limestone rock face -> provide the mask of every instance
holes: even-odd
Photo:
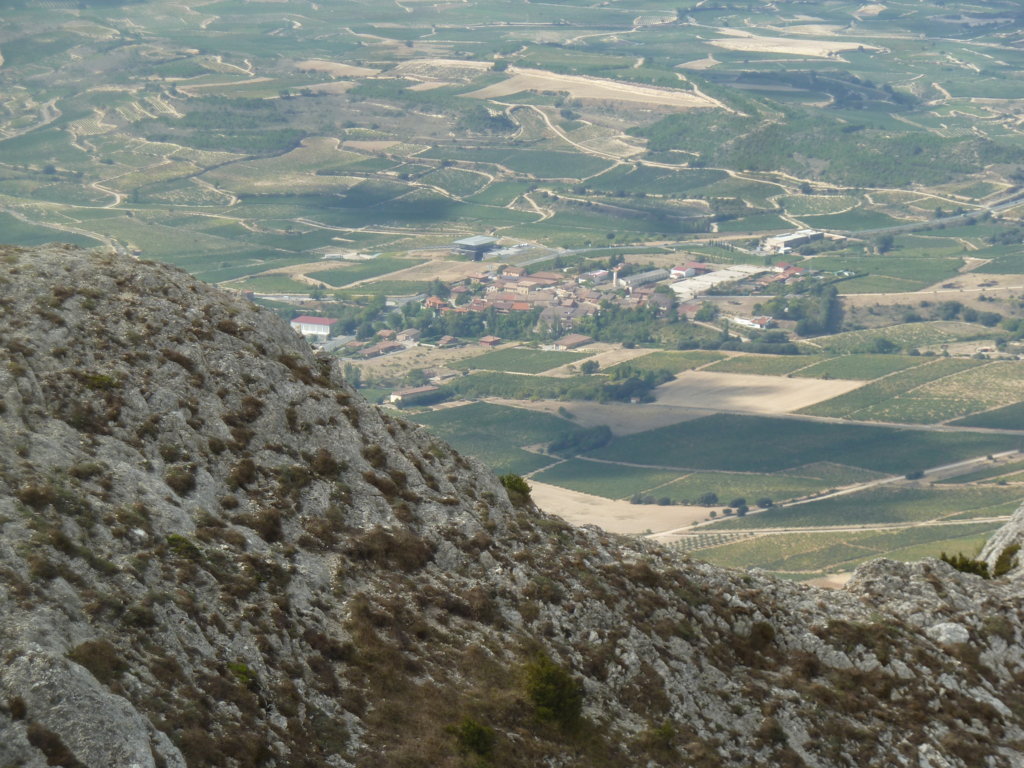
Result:
[[[1023,572],[1021,567],[1024,563],[1024,557],[1019,556],[1020,551],[1024,546],[1024,504],[1016,510],[1008,523],[994,533],[981,552],[979,559],[985,561],[988,566],[990,573],[1018,577]]]
[[[1014,577],[985,581],[933,560],[910,565],[879,560],[861,567],[846,590],[829,593],[751,573],[723,570],[593,528],[575,529],[518,498],[515,505],[492,473],[415,426],[368,405],[345,384],[333,361],[315,357],[278,317],[165,266],[52,247],[0,253],[0,766],[539,766],[1015,766],[1024,764],[1024,630],[1019,582]]]

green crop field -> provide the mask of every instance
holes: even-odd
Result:
[[[794,472],[782,474],[731,473],[724,472],[696,472],[685,476],[654,491],[655,496],[667,496],[675,502],[683,504],[696,504],[699,497],[707,493],[716,493],[719,502],[711,506],[724,506],[738,498],[744,498],[752,508],[758,499],[767,498],[777,502],[817,493],[832,487],[830,483],[811,477],[802,477]]]
[[[920,365],[927,362],[928,358],[892,355],[860,354],[858,355],[847,355],[826,359],[795,372],[794,376],[805,377],[859,380],[870,381],[893,373]]]
[[[854,391],[804,409],[800,412],[813,415],[834,416],[856,419],[908,423],[937,423],[1020,399],[1024,396],[1019,387],[1023,366],[1014,362],[991,362],[952,358],[937,360],[884,377]]]
[[[822,573],[850,570],[865,561],[879,557],[915,562],[924,557],[937,557],[941,553],[963,552],[973,556],[998,525],[993,522],[961,525],[938,525],[877,532],[814,532],[770,535],[726,541],[719,545],[700,550],[694,557],[727,567],[756,567],[768,570],[803,574],[806,579]]]
[[[538,412],[484,403],[474,403],[455,408],[411,415],[407,417],[420,423],[464,453],[478,457],[498,473],[528,474],[551,464],[557,459],[522,450],[523,446],[544,445],[565,434],[580,429],[564,419]]]
[[[896,474],[901,474],[992,453],[1017,448],[1019,437],[980,433],[947,433],[883,427],[824,423],[762,417],[719,414],[614,439],[608,446],[588,454],[595,458],[661,467],[770,473],[822,461]]]
[[[535,480],[582,492],[614,499],[628,498],[637,493],[651,491],[655,496],[669,495],[661,492],[660,486],[678,477],[678,472],[646,469],[577,459],[571,459],[555,465],[533,476]]]
[[[692,350],[694,351],[658,351],[631,360],[618,366],[613,366],[608,370],[613,370],[621,366],[628,366],[638,370],[646,371],[651,370],[667,370],[674,374],[700,367],[723,358],[723,353],[712,351]]]
[[[735,373],[776,376],[786,375],[798,370],[812,365],[822,358],[815,356],[801,355],[797,356],[779,355],[761,355],[745,354],[727,358],[705,368],[709,371],[724,373]]]
[[[1012,461],[1010,462],[999,462],[965,474],[958,475],[942,481],[943,484],[960,484],[978,482],[1002,477],[1024,469],[1024,461]]]
[[[422,264],[426,260],[387,257],[381,256],[371,260],[359,262],[354,262],[349,266],[340,267],[309,273],[308,278],[321,281],[329,287],[343,287],[359,281],[366,280]]]
[[[778,508],[740,518],[729,519],[713,524],[714,528],[739,529],[781,528],[819,526],[847,526],[938,521],[949,519],[970,519],[1009,515],[1019,506],[1024,495],[1022,489],[1010,486],[936,486],[931,488],[907,487],[882,487],[857,493]]]
[[[472,369],[521,373],[540,373],[556,367],[581,360],[589,356],[588,354],[563,351],[549,351],[520,347],[491,351],[463,361],[457,367]]]
[[[955,420],[950,423],[957,426],[978,427],[1020,430],[1024,431],[1024,402],[976,414]]]
[[[885,339],[906,350],[943,344],[971,338],[991,338],[992,330],[978,324],[953,321],[935,321],[898,325],[875,329],[845,332],[829,336],[817,337],[813,340],[817,346],[833,353],[841,354],[873,352],[877,339]]]

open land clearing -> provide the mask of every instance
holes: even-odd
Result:
[[[721,28],[716,31],[731,36],[707,41],[712,45],[734,51],[757,53],[778,53],[823,58],[836,58],[840,52],[860,50],[882,50],[874,46],[856,41],[834,40],[813,40],[758,36],[748,32]]]
[[[617,344],[597,342],[574,350],[574,351],[592,355],[587,359],[598,363],[602,371],[614,365],[632,360],[649,354],[650,350],[643,348],[626,349]],[[568,377],[578,375],[578,369],[579,362],[565,364],[544,372],[545,376],[562,377]]]
[[[625,534],[640,534],[649,531],[664,531],[682,527],[707,519],[708,509],[703,507],[637,505],[621,500],[613,500],[530,480],[531,496],[539,507],[562,518],[575,525],[596,525],[610,532]]]
[[[683,371],[674,380],[662,385],[654,391],[660,405],[709,410],[771,414],[789,413],[849,392],[862,386],[864,382],[780,377],[700,371]]]
[[[660,88],[595,77],[559,74],[542,70],[510,67],[511,77],[503,81],[463,95],[483,99],[496,99],[529,90],[554,90],[568,92],[573,98],[638,103],[653,106],[663,106],[685,109],[725,108],[721,102],[697,92]]]
[[[470,346],[447,349],[437,349],[424,346],[415,346],[387,355],[360,361],[359,366],[366,378],[381,378],[400,377],[413,368],[429,368],[444,367],[467,358],[477,356],[488,351],[478,347]]]

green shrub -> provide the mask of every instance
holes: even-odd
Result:
[[[525,670],[525,684],[527,696],[534,707],[536,716],[543,721],[556,723],[564,727],[571,727],[578,722],[582,711],[583,691],[581,684],[570,672],[554,663],[546,653],[540,653],[527,663]]]
[[[1019,545],[1014,544],[1004,549],[997,559],[992,572],[993,578],[998,578],[1006,574],[1014,567],[1016,561],[1016,557],[1020,549]]]
[[[529,485],[525,479],[518,475],[512,474],[505,474],[499,478],[507,493],[510,501],[516,506],[524,506],[532,503],[532,499],[530,495],[531,490]]]
[[[67,655],[70,659],[84,667],[100,682],[108,685],[121,676],[127,669],[127,665],[119,656],[117,650],[108,640],[93,640],[84,642],[71,650]]]
[[[195,483],[194,466],[188,465],[176,465],[168,469],[164,477],[166,484],[180,496],[184,496],[190,492],[195,488]]]
[[[940,552],[940,559],[947,563],[959,571],[980,576],[985,579],[991,578],[987,564],[983,561],[970,558],[961,553],[955,555],[947,556],[945,552]]]
[[[457,725],[449,726],[446,730],[455,737],[458,750],[463,753],[470,753],[485,757],[489,756],[493,750],[495,739],[495,733],[493,729],[467,716]]]

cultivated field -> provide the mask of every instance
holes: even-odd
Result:
[[[775,414],[792,412],[852,391],[861,385],[857,382],[834,380],[796,379],[740,374],[715,373],[708,371],[686,371],[679,374],[676,379],[657,388],[655,392],[658,402],[665,405],[711,410]]]
[[[626,501],[618,501],[571,490],[531,480],[532,497],[540,508],[558,516],[575,525],[596,525],[605,530],[616,533],[629,534],[671,530],[684,527],[705,519],[708,510],[699,507],[634,505]]]
[[[466,360],[459,366],[468,369],[473,369],[522,373],[540,373],[587,358],[587,354],[564,351],[548,351],[523,347],[516,347],[492,351]]]
[[[772,473],[818,462],[829,462],[892,474],[900,474],[1018,448],[1020,438],[1010,435],[961,432],[957,433],[816,422],[790,419],[720,414],[615,439],[610,445],[587,454],[594,458],[654,467]]]
[[[690,91],[648,87],[600,78],[559,74],[534,69],[510,68],[512,76],[503,81],[463,95],[474,98],[500,100],[505,97],[525,91],[534,90],[562,91],[577,99],[638,103],[642,105],[671,107],[677,109],[697,109],[724,108],[723,104],[710,97]]]

